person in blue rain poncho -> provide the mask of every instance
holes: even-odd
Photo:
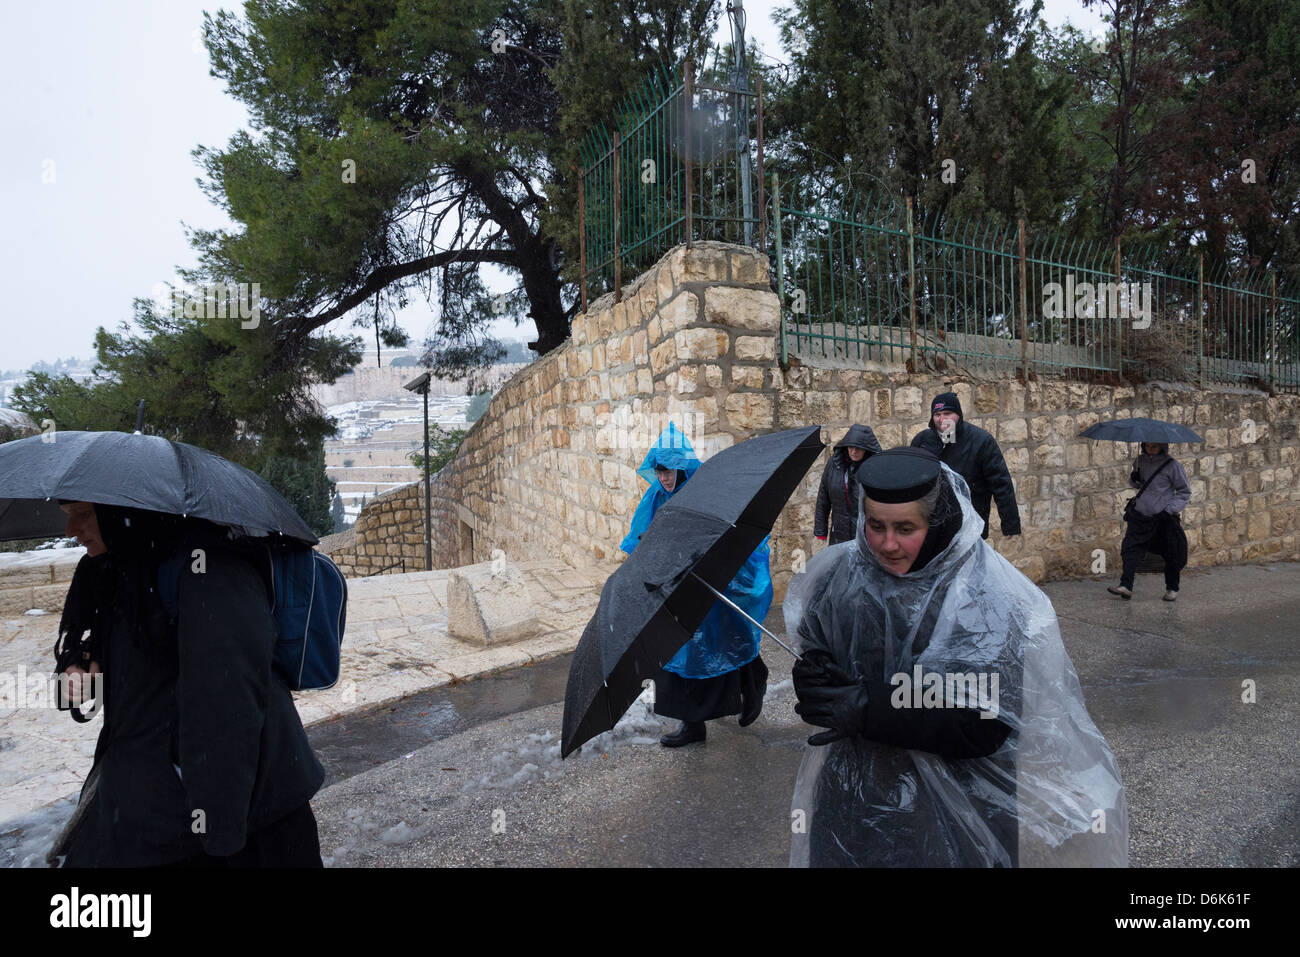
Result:
[[[655,713],[682,721],[678,730],[660,739],[665,747],[677,747],[706,739],[706,721],[737,713],[741,727],[751,723],[759,717],[769,671],[759,655],[759,629],[721,601],[716,603],[690,641],[661,669],[655,680]],[[637,546],[659,508],[688,481],[701,465],[688,439],[671,423],[653,444],[637,472],[650,484],[632,518],[631,529],[619,547],[630,554]],[[762,622],[771,606],[773,591],[768,563],[769,547],[766,537],[745,563],[725,591],[726,596],[755,620]]]

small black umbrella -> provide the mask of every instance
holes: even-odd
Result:
[[[653,677],[687,642],[749,556],[768,534],[786,502],[824,447],[818,426],[773,433],[752,439],[712,456],[659,510],[635,550],[605,584],[597,610],[575,650],[566,690],[561,749],[562,758],[602,731],[610,730],[641,692],[643,680]]]
[[[1099,440],[1158,443],[1199,443],[1205,440],[1191,430],[1183,426],[1165,421],[1139,417],[1113,420],[1098,423],[1081,432],[1079,436]]]
[[[135,508],[204,519],[256,536],[281,535],[310,546],[318,543],[317,537],[285,499],[258,475],[213,453],[194,446],[140,433],[65,431],[30,437],[0,445],[0,540],[62,535],[68,519],[57,506],[58,498]]]

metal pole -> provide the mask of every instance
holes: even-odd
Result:
[[[1113,349],[1118,367],[1118,372],[1122,377],[1123,371],[1123,360],[1122,351],[1123,335],[1119,324],[1113,321],[1113,317],[1109,317],[1112,321],[1112,330],[1114,334],[1114,345]],[[1115,245],[1115,281],[1118,289],[1122,289],[1122,271],[1121,242],[1120,237],[1116,236],[1114,241]],[[1116,292],[1117,300],[1121,292]]]
[[[766,253],[765,236],[767,223],[766,216],[766,204],[764,174],[764,150],[762,104],[762,79],[760,74],[756,79],[757,133],[757,163],[759,218],[759,246],[760,252]]]
[[[780,364],[783,371],[788,369],[788,358],[786,328],[784,309],[783,261],[782,254],[782,225],[779,188],[779,174],[774,172],[773,198],[774,202],[776,268],[777,272],[777,292],[779,307],[779,315],[781,358]]]
[[[1199,390],[1204,388],[1204,354],[1203,332],[1205,300],[1204,294],[1203,253],[1198,253],[1198,296],[1197,319],[1197,385]]]
[[[585,232],[585,170],[579,171],[578,188],[579,222],[580,285],[581,293],[582,312],[585,316],[587,309],[587,270]]]
[[[432,571],[431,538],[431,499],[428,400],[431,381],[426,381],[423,390],[424,420],[424,468],[425,490],[425,571]]]
[[[920,365],[917,359],[917,333],[915,287],[914,238],[913,207],[912,199],[909,195],[906,199],[906,214],[908,237],[909,301],[912,372],[920,372]]]
[[[784,642],[743,610],[692,570],[689,574],[702,584],[719,599],[729,606],[747,620],[757,627],[765,634],[776,642],[798,660],[802,660],[800,656]]]
[[[1269,346],[1269,373],[1270,393],[1276,392],[1277,365],[1277,284],[1276,272],[1271,274],[1271,308]]]
[[[620,213],[621,193],[620,186],[621,176],[620,153],[620,131],[615,130],[613,136],[613,234],[614,256],[614,302],[621,302],[621,252],[619,231],[620,227]]]
[[[1026,227],[1025,222],[1022,217],[1018,222],[1018,265],[1020,321],[1021,357],[1021,368],[1027,384],[1029,380],[1027,316],[1027,268],[1026,245]]]
[[[693,134],[693,61],[688,59],[685,65],[684,88],[684,136],[683,155],[685,170],[686,202],[686,248],[691,248],[693,233],[692,206],[692,192],[693,184],[691,154],[691,142]]]

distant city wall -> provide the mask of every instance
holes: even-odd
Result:
[[[1002,540],[994,513],[990,542],[1033,581],[1086,576],[1097,570],[1099,549],[1109,574],[1118,575],[1122,509],[1135,446],[1077,438],[1080,431],[1103,419],[1147,415],[1192,426],[1207,442],[1172,447],[1192,482],[1192,501],[1183,515],[1192,566],[1296,558],[1300,492],[1300,397],[1170,386],[1119,387],[1052,380],[990,381],[908,373],[897,365],[853,369],[779,365],[779,305],[769,285],[766,259],[750,248],[700,242],[689,250],[679,246],[626,289],[620,304],[607,295],[574,320],[568,343],[517,373],[500,389],[454,459],[432,483],[434,567],[447,567],[489,559],[496,548],[515,561],[557,556],[576,566],[614,559],[645,484],[633,470],[669,418],[686,432],[702,457],[761,433],[820,422],[830,444],[854,421],[870,425],[885,448],[906,443],[925,425],[930,397],[941,391],[956,391],[969,420],[998,438],[1016,485],[1024,535]],[[351,575],[366,575],[405,561],[407,570],[423,565],[423,483],[396,489],[372,502],[358,519],[352,544],[335,556]],[[774,528],[771,566],[779,597],[799,563],[815,551],[812,529],[817,484],[827,458],[823,454],[792,498]]]

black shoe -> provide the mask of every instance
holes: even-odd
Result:
[[[664,747],[674,748],[683,746],[692,743],[704,741],[706,737],[706,726],[704,722],[691,722],[683,721],[678,730],[672,734],[661,737],[660,742]]]
[[[760,696],[751,701],[746,701],[744,709],[740,715],[738,722],[740,727],[745,727],[756,721],[761,712],[763,702],[763,698]]]

